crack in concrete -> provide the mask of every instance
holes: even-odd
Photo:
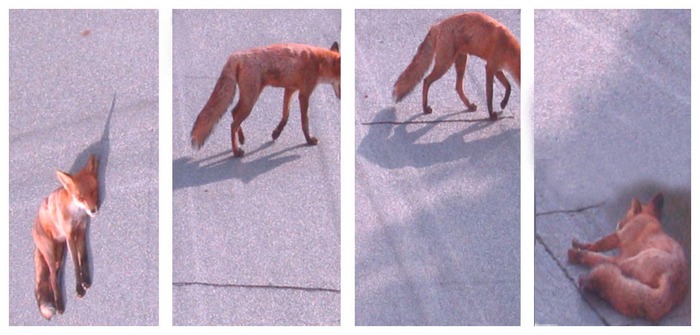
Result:
[[[556,264],[564,274],[574,286],[578,288],[578,287],[575,283],[575,279],[566,271],[565,267],[554,254],[554,253],[547,245],[542,238],[538,233],[535,233],[535,238],[538,243],[543,246],[548,255],[549,255]]]
[[[569,273],[566,269],[565,265],[563,265],[544,241],[542,237],[535,231],[535,236],[536,242],[542,245],[546,252],[564,274],[565,276],[576,289],[581,294],[582,298],[594,313],[601,321],[605,326],[610,326],[609,322],[600,313],[584,295],[579,289],[577,282]],[[602,205],[602,203],[599,205],[589,206],[589,208],[596,207]],[[586,209],[574,211],[576,212],[580,212]]]
[[[556,210],[548,211],[537,213],[536,212],[535,217],[547,215],[558,214],[568,214],[584,212],[584,211],[600,207],[606,203],[606,201],[605,201],[600,202],[600,203],[582,207],[578,208],[562,210]]]
[[[201,286],[215,287],[222,288],[237,288],[260,289],[267,289],[290,290],[304,291],[311,292],[321,292],[340,293],[339,289],[326,288],[322,287],[306,287],[296,286],[274,285],[237,284],[221,283],[193,282],[173,282],[173,287]]]

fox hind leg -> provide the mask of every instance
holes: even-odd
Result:
[[[441,60],[436,56],[435,61],[435,65],[429,75],[423,79],[423,113],[428,114],[432,113],[433,109],[428,105],[428,91],[430,90],[430,86],[437,80],[441,78],[450,68],[451,63],[446,62]]]
[[[242,126],[239,126],[237,136],[238,134],[238,138],[239,142],[241,145],[245,144],[245,137],[243,131]]]
[[[238,142],[238,138],[242,132],[240,123],[243,121],[234,120],[231,125],[231,136],[232,150],[234,157],[242,157],[245,153],[243,149],[239,147]],[[245,141],[245,140],[241,142],[241,146]]]
[[[466,69],[467,64],[468,56],[467,54],[458,54],[455,60],[456,80],[455,88],[458,94],[463,103],[467,107],[469,112],[473,112],[477,110],[477,105],[469,101],[464,92],[463,87],[463,80]]]
[[[505,90],[505,94],[503,100],[502,100],[500,105],[501,109],[505,109],[507,105],[511,91],[511,86],[506,77],[502,71],[498,71],[495,75],[499,82],[504,86]]]
[[[272,140],[276,140],[280,135],[287,123],[289,114],[289,106],[291,97],[296,90],[289,88],[285,88],[283,102],[283,110],[282,117],[278,125],[275,129],[272,134]]]
[[[493,112],[493,90],[495,71],[489,67],[488,63],[486,66],[486,87],[487,107],[489,114],[490,120],[494,121],[498,120],[498,114]]]
[[[243,149],[238,146],[239,138],[243,138],[241,145],[245,142],[241,125],[244,120],[249,116],[261,91],[252,90],[243,85],[239,85],[240,89],[240,96],[239,100],[232,111],[233,121],[231,125],[231,137],[232,149],[234,157],[242,157],[245,153]]]

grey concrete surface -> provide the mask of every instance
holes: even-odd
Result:
[[[535,249],[535,323],[540,324],[579,325],[648,325],[646,320],[625,318],[599,298],[577,292],[578,277],[589,269],[568,264],[566,253],[573,237],[590,242],[611,233],[635,196],[645,203],[658,192],[665,192],[666,200],[662,222],[669,233],[680,241],[690,262],[690,52],[690,10],[535,10],[535,96],[534,105],[536,234]],[[690,297],[686,301],[658,323],[662,325],[690,325]]]
[[[10,174],[9,229],[9,325],[158,325],[158,319],[158,68],[158,13],[154,10],[11,10],[9,14],[9,38]],[[72,262],[67,257],[63,273],[63,282],[66,311],[49,322],[41,317],[35,301],[32,226],[41,201],[60,185],[55,175],[56,169],[75,173],[84,165],[89,154],[96,154],[100,161],[99,174],[102,202],[99,212],[90,224],[88,241],[93,283],[82,300],[76,297]]]
[[[317,146],[307,146],[301,130],[297,94],[292,99],[289,122],[279,138],[272,143],[271,134],[281,117],[283,89],[270,87],[264,90],[243,126],[246,132],[246,155],[238,160],[232,157],[230,135],[231,115],[226,113],[204,146],[198,152],[190,147],[190,131],[196,117],[208,99],[226,59],[232,52],[276,43],[293,42],[328,47],[340,38],[340,10],[174,10],[173,18],[173,324],[178,325],[340,325],[340,154],[340,102],[329,85],[319,85],[311,97],[309,111],[311,132],[321,140]]]
[[[520,92],[514,80],[510,102],[497,122],[489,121],[486,107],[484,62],[476,57],[469,58],[464,84],[466,95],[479,106],[476,113],[467,113],[455,90],[455,73],[453,68],[431,87],[429,100],[434,114],[422,115],[420,86],[399,103],[392,102],[391,93],[394,82],[409,63],[431,25],[440,20],[465,10],[356,10],[356,17],[356,270],[356,325],[520,325]],[[516,37],[520,37],[520,12],[516,10],[485,11],[509,27]],[[496,83],[494,101],[500,101],[505,90]]]

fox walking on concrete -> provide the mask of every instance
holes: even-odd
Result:
[[[240,91],[240,98],[232,111],[231,138],[233,155],[240,158],[245,152],[238,146],[244,144],[245,140],[241,124],[250,114],[263,88],[267,86],[281,87],[285,89],[284,93],[282,119],[272,134],[273,140],[277,139],[287,123],[291,96],[298,90],[302,129],[308,145],[315,145],[320,141],[309,133],[308,108],[310,95],[319,83],[327,83],[333,86],[336,96],[340,100],[340,55],[337,42],[327,49],[301,44],[276,44],[235,53],[230,56],[224,67],[208,101],[196,119],[191,132],[192,145],[196,148],[200,148],[209,136],[214,126],[220,119],[234,98],[237,85]]]
[[[464,104],[470,112],[476,111],[477,106],[469,101],[463,90],[463,80],[469,55],[474,55],[486,61],[486,88],[487,104],[489,115],[492,120],[497,120],[498,116],[492,109],[494,76],[505,87],[505,95],[500,105],[502,109],[507,105],[511,90],[511,86],[503,71],[509,72],[519,86],[520,82],[520,46],[518,41],[505,25],[482,13],[471,12],[454,15],[433,25],[420,45],[412,61],[400,76],[394,85],[393,96],[396,102],[400,101],[415,88],[434,60],[434,66],[430,74],[423,80],[422,99],[422,105],[424,113],[431,113],[432,109],[428,104],[428,92],[431,84],[442,77],[449,69],[453,63],[456,71],[456,91]]]
[[[86,246],[86,231],[89,218],[94,217],[98,210],[99,192],[97,177],[98,163],[96,156],[91,155],[86,164],[78,173],[72,175],[56,170],[57,177],[62,186],[51,193],[40,205],[32,232],[35,248],[34,254],[35,266],[35,295],[40,312],[45,318],[50,320],[55,313],[62,314],[64,310],[64,302],[58,278],[61,271],[66,245],[74,264],[76,280],[76,290],[78,297],[83,297],[91,283]]]

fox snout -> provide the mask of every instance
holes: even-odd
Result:
[[[96,202],[94,203],[86,201],[84,204],[84,209],[87,214],[92,218],[97,214],[99,208]]]
[[[97,208],[93,208],[93,209],[86,208],[86,210],[85,210],[89,217],[94,218],[97,213]]]
[[[90,203],[92,202],[86,200],[79,197],[74,196],[73,201],[74,205],[86,212],[87,215],[92,218],[97,214],[98,208],[97,203]]]

